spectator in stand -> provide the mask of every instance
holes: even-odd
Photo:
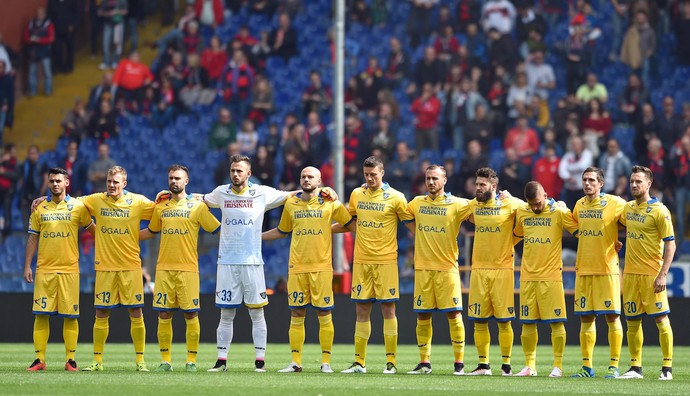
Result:
[[[649,98],[649,94],[646,88],[642,83],[639,77],[635,73],[631,73],[628,78],[628,83],[619,100],[619,106],[625,117],[623,121],[627,122],[629,124],[635,124],[640,117],[642,105],[647,102]]]
[[[187,72],[187,69],[184,62],[184,57],[182,53],[178,51],[173,51],[170,60],[158,73],[158,80],[168,79],[171,83],[176,91],[182,88],[184,84],[184,78]]]
[[[372,149],[379,149],[383,154],[383,158],[381,158],[384,163],[389,163],[395,153],[396,135],[390,128],[390,121],[386,118],[383,117],[378,119],[376,128],[372,136],[371,143]]]
[[[373,0],[371,8],[372,10],[372,23],[378,26],[383,27],[385,26],[388,19],[388,12],[387,0]]]
[[[332,103],[332,95],[330,87],[323,85],[319,71],[312,70],[310,73],[310,85],[307,87],[302,96],[302,102],[304,114],[306,116],[312,112],[318,112],[323,114],[327,114]]]
[[[114,102],[112,93],[115,89],[113,85],[113,75],[111,72],[107,71],[103,73],[101,84],[97,85],[91,89],[89,94],[87,106],[87,111],[94,112],[99,106],[102,101],[106,100],[112,103]]]
[[[457,174],[461,182],[463,182],[469,178],[473,177],[477,169],[488,166],[488,159],[486,155],[486,151],[482,148],[481,143],[477,140],[473,139],[468,141],[467,146],[467,152],[461,161]]]
[[[378,118],[386,118],[390,123],[391,130],[397,131],[400,125],[401,116],[400,111],[400,106],[390,89],[384,89],[379,92],[379,101]]]
[[[355,0],[353,4],[348,11],[349,18],[352,23],[358,23],[367,26],[372,26],[372,17],[370,8],[367,4],[365,0]]]
[[[404,51],[400,40],[396,37],[392,37],[390,40],[390,53],[388,57],[388,61],[384,73],[384,79],[389,88],[393,89],[400,85],[401,82],[408,76],[409,70],[409,58]]]
[[[209,137],[209,149],[214,150],[225,148],[231,143],[237,142],[237,127],[232,117],[230,110],[226,108],[221,108],[218,113],[218,119],[212,128]]]
[[[89,31],[90,53],[91,59],[95,59],[97,54],[98,46],[98,38],[102,31],[103,27],[103,18],[99,14],[99,4],[100,0],[86,0],[86,12],[88,13],[89,27]]]
[[[99,67],[102,71],[109,67],[115,69],[118,65],[118,61],[123,52],[124,30],[124,19],[127,12],[127,0],[101,0],[99,8],[99,14],[102,18],[103,22],[103,52],[104,56],[103,61]],[[115,49],[114,55],[111,51],[113,44]]]
[[[539,152],[540,144],[538,135],[533,129],[529,127],[527,117],[523,116],[519,116],[516,121],[515,127],[510,129],[507,134],[504,146],[505,150],[513,149],[515,156],[526,166],[531,166],[533,158],[533,156]]]
[[[657,135],[662,142],[664,149],[667,153],[670,153],[673,146],[681,137],[682,133],[682,121],[680,116],[675,113],[675,102],[673,96],[665,96],[662,101],[662,112],[657,118]]]
[[[481,16],[481,0],[463,0],[458,2],[457,7],[457,23],[459,31],[465,31],[469,24],[476,24],[476,22],[480,20]]]
[[[279,26],[269,34],[267,43],[271,49],[271,55],[283,57],[286,62],[298,53],[297,42],[297,33],[291,25],[291,20],[289,15],[283,12],[279,17]]]
[[[649,75],[652,57],[656,49],[656,36],[654,30],[650,25],[648,19],[648,14],[643,10],[638,10],[635,15],[635,22],[630,27],[625,35],[622,47],[620,60],[635,71],[641,74],[642,83],[648,87],[650,82]]]
[[[63,131],[63,136],[77,140],[81,140],[86,137],[87,131],[87,127],[89,123],[89,114],[86,109],[83,100],[80,98],[76,98],[73,109],[67,113],[61,124]]]
[[[593,165],[593,158],[591,152],[585,147],[581,137],[577,136],[572,136],[569,141],[569,147],[565,154],[560,161],[558,173],[560,177],[564,182],[564,189],[561,198],[569,208],[573,208],[578,199],[582,198],[582,175],[585,169]]]
[[[368,61],[368,66],[363,72],[359,74],[358,81],[358,86],[359,96],[363,102],[360,110],[372,111],[378,108],[378,95],[383,86],[383,73],[378,64],[378,59],[372,55]]]
[[[18,54],[10,47],[5,43],[4,44],[2,33],[0,33],[0,61],[4,63],[5,67],[5,73],[11,76],[14,76],[14,71],[12,67],[12,62],[18,63]]]
[[[609,59],[613,61],[617,59],[620,50],[623,34],[623,30],[628,24],[628,20],[629,6],[631,2],[630,0],[610,0],[613,10],[611,14],[611,23],[613,36],[611,42],[611,52],[609,55]]]
[[[675,158],[672,163],[672,168],[674,172],[675,179],[674,186],[674,196],[676,205],[675,214],[675,218],[676,238],[679,244],[678,251],[680,251],[684,241],[685,231],[684,226],[688,216],[686,208],[687,204],[690,200],[690,134],[686,134],[680,140],[680,145],[681,151]]]
[[[431,32],[432,36],[440,36],[444,34],[446,27],[450,27],[455,29],[456,22],[450,11],[449,5],[443,4],[439,8],[438,16],[437,16],[434,25]]]
[[[200,66],[199,56],[195,54],[188,55],[188,66],[185,71],[184,84],[179,94],[180,99],[188,108],[198,104],[203,105],[210,105],[216,99],[216,92],[211,86],[210,80],[207,71]]]
[[[488,149],[491,139],[493,139],[493,131],[492,126],[487,116],[487,105],[479,103],[475,106],[475,119],[468,121],[464,131],[465,138],[467,141],[476,140],[479,142],[484,152]]]
[[[459,42],[455,36],[452,25],[448,25],[443,28],[442,33],[436,39],[434,43],[434,49],[438,55],[438,59],[448,68],[450,64],[453,54],[457,53],[458,49],[460,46]]]
[[[128,32],[130,47],[130,51],[138,49],[138,29],[139,23],[145,19],[146,15],[145,2],[147,0],[128,0],[128,9],[126,17],[126,28]]]
[[[549,48],[544,41],[544,37],[542,33],[538,30],[531,30],[528,34],[528,38],[520,45],[518,50],[520,57],[525,59],[529,58],[529,54],[535,51],[540,51],[546,53]]]
[[[676,22],[674,33],[675,31],[678,63],[684,66],[690,66],[690,40],[686,39],[690,36],[690,1],[685,0],[679,3],[679,16]]]
[[[639,159],[641,159],[645,152],[647,151],[648,145],[651,139],[657,136],[658,127],[657,123],[657,119],[654,108],[650,103],[643,103],[641,110],[641,114],[635,126],[635,130],[634,147]]]
[[[498,29],[493,28],[487,32],[490,41],[489,46],[489,64],[493,67],[501,66],[507,70],[514,70],[518,60],[518,56],[517,47],[509,34],[501,34]]]
[[[240,153],[247,156],[253,156],[256,152],[256,148],[258,144],[259,137],[254,125],[253,121],[249,119],[245,119],[242,123],[240,130],[237,134],[237,142],[239,146]]]
[[[20,176],[20,171],[16,154],[16,145],[9,143],[4,146],[2,156],[0,159],[0,203],[4,212],[4,220],[2,230],[2,243],[12,231],[12,201],[15,194]]]
[[[430,83],[424,84],[421,96],[412,103],[411,110],[416,116],[415,124],[416,128],[415,133],[417,152],[426,149],[439,150],[439,136],[438,125],[441,108],[441,104],[436,96],[434,88]]]
[[[519,44],[527,41],[532,31],[536,31],[543,37],[547,30],[547,23],[543,16],[534,9],[533,5],[527,2],[520,2],[517,7],[516,30],[516,36]]]
[[[514,196],[519,196],[520,192],[524,190],[524,185],[529,181],[530,173],[530,169],[520,158],[515,149],[509,147],[505,149],[505,160],[503,165],[499,172],[499,179],[501,183],[502,189],[509,191]]]
[[[687,132],[687,128],[690,127],[690,102],[687,102],[683,104],[682,109],[681,130]]]
[[[269,18],[273,16],[276,10],[279,6],[278,2],[274,0],[253,0],[249,6],[249,12],[256,14],[263,14],[269,17]],[[294,3],[291,7],[291,8],[296,6]],[[283,3],[291,3],[287,1]],[[299,6],[296,7],[299,9]]]
[[[581,105],[586,105],[593,99],[597,99],[604,104],[608,101],[608,90],[603,84],[599,82],[596,74],[592,73],[588,73],[586,79],[586,83],[581,85],[576,92],[576,96]]]
[[[46,11],[44,7],[39,7],[36,12],[36,17],[30,21],[24,33],[24,41],[28,48],[29,66],[29,74],[28,78],[29,88],[29,96],[35,96],[37,92],[38,78],[38,64],[42,66],[44,78],[44,91],[47,96],[51,96],[53,90],[51,64],[51,47],[55,39],[55,32],[53,23],[46,16]]]
[[[300,123],[293,123],[288,130],[288,134],[284,138],[282,143],[284,156],[289,151],[290,151],[299,155],[301,161],[305,159],[309,150],[309,146],[304,125]]]
[[[210,80],[213,84],[217,83],[227,63],[227,53],[225,47],[218,36],[213,36],[210,41],[210,47],[203,50],[201,57],[201,65],[207,72]]]
[[[68,171],[68,179],[70,180],[70,184],[67,188],[68,194],[75,196],[80,196],[85,194],[85,184],[87,180],[87,166],[78,154],[78,150],[79,146],[77,141],[70,141],[67,146],[67,154],[59,163],[60,167],[61,167]]]
[[[115,137],[119,135],[119,127],[116,121],[116,115],[112,108],[111,104],[107,101],[102,101],[100,107],[91,117],[87,129],[89,136],[93,137],[102,142],[112,137]]]
[[[37,146],[31,145],[28,149],[26,159],[19,168],[19,174],[20,178],[18,191],[19,205],[22,215],[22,219],[28,219],[30,215],[32,201],[37,197],[45,195],[48,187],[48,167],[46,163],[40,160],[40,153]]]
[[[256,66],[258,72],[264,72],[266,67],[266,63],[268,58],[271,54],[271,48],[268,43],[269,36],[268,32],[262,31],[260,34],[260,40],[251,48],[252,60]]]
[[[508,108],[508,116],[512,119],[516,119],[518,116],[526,114],[526,109],[531,100],[532,93],[528,84],[527,76],[524,72],[520,72],[516,75],[514,83],[509,88],[506,101]]]
[[[306,138],[308,145],[307,159],[313,166],[319,168],[328,161],[331,151],[331,142],[325,127],[321,122],[318,112],[309,112],[306,128]]]
[[[647,144],[647,150],[640,155],[638,160],[640,165],[648,167],[652,172],[654,177],[654,181],[658,183],[659,189],[662,191],[670,185],[668,183],[673,181],[669,176],[673,174],[673,172],[670,168],[671,164],[663,148],[661,141],[656,137],[652,137]]]
[[[182,44],[183,42],[182,48],[187,55],[196,54],[200,54],[204,47],[203,39],[200,34],[198,22],[193,20],[188,23],[187,28],[183,31]]]
[[[263,145],[259,145],[256,150],[256,154],[252,159],[252,176],[256,177],[261,185],[265,185],[269,186],[275,184],[275,167],[273,157],[269,155],[267,147]]]
[[[555,31],[556,27],[556,23],[558,22],[562,15],[566,14],[567,8],[566,10],[567,3],[560,0],[539,0],[540,8],[541,12],[544,16],[545,20],[546,19],[549,31]]]
[[[553,128],[547,128],[543,134],[542,141],[539,152],[539,156],[545,156],[545,148],[552,145],[555,151],[555,155],[560,158],[563,154],[563,148],[558,141],[557,136]]]
[[[250,112],[248,116],[256,125],[261,125],[273,111],[274,105],[273,89],[269,81],[266,77],[259,75],[257,77],[255,86],[252,92],[252,103]]]
[[[415,66],[411,84],[408,87],[406,91],[408,95],[414,96],[421,87],[428,83],[435,87],[436,92],[441,88],[441,84],[445,79],[443,65],[437,58],[435,49],[432,47],[425,47],[424,56]]]
[[[6,71],[6,65],[4,61],[0,60],[0,146],[2,146],[4,130],[10,113],[11,106],[14,101],[14,79]]]
[[[530,102],[526,110],[526,115],[528,118],[530,124],[535,126],[540,135],[551,123],[551,117],[550,110],[548,106],[548,101],[540,97],[540,94],[534,94],[531,98]]]
[[[587,103],[588,110],[582,119],[581,128],[583,132],[583,137],[586,145],[590,150],[595,158],[599,157],[599,153],[603,150],[607,138],[613,127],[612,121],[610,115],[603,106],[602,102],[598,99],[594,98]]]
[[[231,166],[230,159],[233,155],[240,154],[239,148],[239,144],[236,142],[231,142],[226,147],[226,154],[215,169],[214,172],[214,183],[217,185],[222,185],[231,183],[229,174],[230,164]]]
[[[362,158],[364,157],[361,152],[362,134],[362,122],[354,113],[346,118],[345,125],[345,134],[343,143],[345,166],[346,168],[355,163],[357,167],[360,167]]]
[[[229,104],[234,116],[239,119],[244,119],[247,115],[249,106],[251,102],[251,90],[254,85],[255,74],[252,68],[247,62],[246,56],[242,50],[237,49],[233,52],[233,56],[221,76],[219,83],[219,88],[222,93],[224,101]]]
[[[630,160],[620,149],[619,142],[614,138],[610,138],[607,143],[607,150],[599,157],[598,166],[604,172],[604,186],[601,190],[607,193],[612,193],[616,186],[618,178],[622,176],[626,177],[630,174],[631,164]]]
[[[282,174],[279,182],[278,189],[284,191],[292,191],[300,188],[300,176],[303,165],[303,157],[299,151],[292,148],[286,148],[284,156],[284,165]]]
[[[145,87],[152,82],[154,77],[147,65],[141,62],[138,51],[132,51],[127,59],[123,59],[116,68],[113,78],[113,89],[118,97],[123,96],[127,102],[135,101],[139,103],[143,97]]]
[[[93,193],[98,192],[106,192],[106,182],[109,169],[117,164],[110,156],[108,143],[101,143],[98,147],[98,154],[97,159],[92,162],[89,166],[87,175],[88,179],[91,183],[91,188]]]
[[[566,64],[566,76],[567,90],[568,94],[575,93],[579,86],[586,81],[586,74],[591,62],[591,56],[592,52],[587,40],[585,27],[583,23],[576,23],[571,26],[571,32],[565,42],[564,49]]]
[[[428,37],[432,30],[432,24],[433,8],[438,2],[438,0],[410,0],[412,4],[409,14],[408,25],[407,31],[410,37],[410,43],[413,49],[415,48]]]
[[[513,4],[508,0],[490,0],[484,3],[482,10],[481,21],[483,30],[487,32],[495,28],[501,35],[507,35],[512,34],[515,23],[516,15],[516,10]]]
[[[74,65],[74,59],[75,31],[82,19],[82,8],[79,0],[49,0],[47,13],[49,18],[54,25],[55,31],[55,41],[53,46],[54,66],[57,71],[68,73],[72,72]]]
[[[612,193],[612,194],[620,197],[626,201],[630,201],[630,200],[634,199],[630,193],[629,182],[629,175],[619,177],[616,181],[616,185]]]
[[[178,48],[183,48],[184,44],[183,41],[184,35],[190,23],[193,22],[197,23],[197,15],[193,5],[187,4],[185,10],[176,27],[170,30],[159,39],[152,43],[148,43],[149,46],[153,48],[158,48],[158,57],[161,57],[168,47],[172,45]]]
[[[388,182],[407,197],[412,197],[412,175],[416,174],[417,170],[417,165],[407,143],[403,141],[399,141],[396,145],[396,156],[393,161],[386,165],[386,177]]]
[[[548,92],[556,88],[556,79],[553,67],[549,64],[544,62],[544,53],[539,50],[535,50],[530,55],[529,60],[526,65],[525,70],[527,76],[527,80],[530,91],[533,95],[539,95],[540,98],[547,101],[550,93]]]
[[[555,199],[559,199],[563,186],[563,181],[558,174],[560,159],[556,152],[556,148],[553,143],[549,143],[544,147],[542,156],[537,159],[532,169],[532,179],[540,183],[543,187],[548,196]]]
[[[202,28],[202,35],[205,32],[213,32],[216,28],[218,26],[222,25],[224,20],[224,6],[222,0],[195,0],[195,13]]]
[[[255,70],[261,66],[258,63],[258,58],[255,58],[252,50],[259,42],[256,38],[252,36],[249,27],[245,25],[241,26],[239,31],[233,38],[233,43],[237,42],[248,57],[250,63]]]

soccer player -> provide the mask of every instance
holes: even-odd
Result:
[[[676,248],[673,228],[669,210],[655,198],[650,197],[649,191],[653,180],[650,168],[634,165],[630,179],[630,187],[634,200],[627,203],[620,221],[627,229],[627,246],[623,280],[623,304],[627,325],[628,346],[631,357],[631,368],[618,378],[625,379],[643,378],[642,367],[642,347],[643,341],[642,316],[647,315],[653,317],[658,328],[663,360],[659,380],[672,380],[673,333],[668,317],[670,312],[666,288],[666,279]]]
[[[570,377],[594,377],[593,362],[593,352],[596,341],[596,327],[595,320],[597,315],[605,315],[608,326],[608,338],[610,349],[610,360],[605,378],[614,378],[619,376],[618,366],[622,346],[623,332],[620,320],[621,299],[620,294],[619,261],[616,245],[618,233],[618,223],[625,206],[625,201],[619,197],[601,192],[604,182],[604,175],[601,169],[589,166],[582,174],[584,197],[577,201],[573,210],[573,217],[578,223],[578,245],[576,263],[575,298],[575,314],[579,316],[581,321],[580,336],[580,343],[582,355],[582,368]]]
[[[489,360],[490,334],[487,320],[494,318],[498,323],[499,341],[502,357],[502,376],[512,376],[510,360],[514,335],[511,323],[514,317],[514,245],[513,226],[517,209],[525,202],[513,197],[501,198],[497,193],[498,177],[495,171],[489,168],[481,168],[476,171],[476,187],[475,198],[469,202],[472,219],[476,226],[473,247],[468,307],[470,319],[474,321],[474,338],[478,353],[479,361],[478,367],[466,375],[492,375]]]
[[[292,363],[287,367],[278,371],[283,373],[302,372],[302,351],[305,338],[304,324],[306,313],[306,307],[311,306],[316,309],[320,326],[319,337],[322,353],[321,373],[333,373],[330,362],[334,333],[331,311],[334,306],[333,292],[332,243],[331,223],[335,221],[353,231],[355,230],[351,215],[341,202],[326,200],[320,195],[321,174],[319,170],[313,167],[307,167],[302,170],[300,179],[303,192],[286,201],[278,227],[263,233],[262,239],[267,240],[279,239],[291,234],[290,255],[288,271],[288,301],[291,312],[291,319],[289,333],[290,346],[292,353]]]
[[[365,364],[367,344],[371,331],[370,317],[373,303],[380,302],[384,320],[383,331],[387,363],[383,374],[393,374],[397,373],[396,362],[398,327],[394,304],[399,300],[397,252],[397,237],[398,221],[407,222],[413,221],[413,217],[407,210],[407,202],[403,194],[383,182],[384,170],[383,162],[372,155],[364,161],[363,168],[366,186],[357,188],[351,193],[349,204],[349,213],[357,219],[355,243],[351,300],[356,303],[355,348],[355,362],[341,373],[367,373]],[[343,227],[335,226],[336,232],[344,231]]]
[[[32,260],[38,249],[35,281],[33,311],[35,315],[33,336],[36,358],[27,371],[46,371],[45,355],[50,332],[49,317],[53,315],[63,316],[63,336],[66,354],[65,371],[77,371],[77,365],[74,359],[78,336],[79,298],[79,265],[78,232],[80,226],[92,234],[95,232],[95,226],[86,208],[82,203],[66,194],[66,189],[69,185],[68,172],[60,168],[51,168],[48,173],[48,183],[51,193],[50,200],[40,205],[30,216],[25,258],[24,278],[27,283],[34,283],[34,278],[31,267]]]
[[[199,278],[197,249],[199,229],[203,228],[206,232],[216,232],[220,226],[220,222],[211,214],[207,205],[186,193],[186,186],[190,180],[187,167],[180,165],[171,165],[168,169],[168,178],[170,198],[157,203],[148,228],[140,231],[140,240],[150,239],[156,234],[161,233],[160,247],[156,270],[153,305],[154,310],[159,311],[158,330],[158,340],[163,362],[155,371],[172,371],[171,347],[172,343],[172,310],[183,310],[186,326],[187,360],[185,366],[186,371],[196,372],[196,358],[199,345],[200,327],[198,316],[199,306]]]
[[[427,374],[433,372],[430,361],[432,333],[432,312],[436,311],[445,312],[449,322],[450,336],[454,354],[454,375],[464,375],[465,330],[461,315],[462,305],[461,284],[458,267],[458,253],[457,236],[462,222],[470,217],[468,201],[445,192],[445,185],[447,181],[445,168],[438,165],[431,165],[426,169],[425,182],[428,194],[415,197],[408,205],[408,209],[415,219],[415,224],[409,223],[415,231],[414,260],[415,271],[414,310],[417,314],[416,334],[420,355],[420,362],[409,374]]]
[[[514,376],[537,376],[536,365],[536,352],[538,340],[537,322],[550,323],[552,344],[554,359],[553,368],[548,377],[562,377],[563,367],[562,363],[566,340],[566,333],[564,324],[567,320],[566,315],[564,291],[562,279],[562,237],[564,229],[572,234],[577,234],[577,225],[569,209],[560,207],[554,199],[548,197],[542,185],[534,180],[525,185],[524,193],[527,205],[518,208],[513,234],[523,239],[524,246],[520,272],[520,320],[522,324],[521,341],[527,365]]]

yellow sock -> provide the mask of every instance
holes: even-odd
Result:
[[[130,334],[133,341],[135,352],[135,360],[137,363],[144,360],[144,356],[146,339],[146,330],[143,315],[140,317],[130,317]],[[172,329],[171,332],[172,335]]]
[[[398,324],[397,317],[389,319],[384,319],[383,327],[384,341],[385,346],[386,356],[387,363],[397,364],[396,359],[397,352],[398,330]]]
[[[504,322],[498,322],[499,334],[499,343],[502,356],[502,364],[510,364],[511,360],[512,348],[514,339],[514,335],[512,327],[512,323],[509,321]]]
[[[171,354],[171,350],[173,334],[172,319],[173,318],[165,319],[159,317],[158,322],[158,329],[157,333],[159,348],[161,355],[161,360],[165,362],[172,363]]]
[[[662,367],[672,367],[673,347],[673,332],[668,317],[657,323],[657,327],[659,331],[659,340],[662,352],[663,360]]]
[[[490,339],[490,334],[488,326],[488,322],[474,322],[474,341],[478,352],[479,364],[489,364],[489,355]]]
[[[292,356],[292,361],[296,363],[298,366],[302,366],[302,350],[305,340],[305,329],[304,327],[305,317],[296,317],[292,316],[291,319],[289,331],[289,339]]]
[[[644,338],[642,327],[642,320],[627,320],[627,331],[628,347],[631,358],[631,366],[642,367],[642,349]]]
[[[334,327],[332,319],[332,316],[329,312],[328,315],[322,316],[318,316],[320,326],[319,333],[319,339],[322,352],[322,362],[323,364],[327,363],[330,364],[330,361],[333,344],[334,336]]]
[[[33,336],[36,358],[45,363],[45,355],[48,341],[50,333],[49,320],[49,316],[47,315],[40,314],[35,316]]]
[[[370,336],[371,330],[371,324],[369,320],[365,322],[356,322],[355,329],[354,345],[355,347],[355,361],[365,367],[366,353],[368,340]]]
[[[199,347],[200,329],[200,325],[199,321],[198,316],[191,319],[185,319],[186,325],[186,336],[187,358],[187,362],[191,362],[196,363],[197,354]]]
[[[550,324],[551,330],[551,338],[554,361],[553,366],[563,370],[563,359],[564,351],[566,343],[566,332],[565,327],[563,322],[555,322]]]
[[[623,329],[621,323],[620,318],[616,318],[613,322],[607,322],[608,326],[608,338],[610,349],[610,361],[609,366],[618,367],[622,348],[623,336]]]
[[[523,350],[525,357],[526,366],[530,367],[532,370],[536,370],[536,352],[538,341],[538,336],[537,325],[534,323],[522,323],[521,341]]]
[[[63,338],[65,346],[66,360],[74,360],[77,344],[79,332],[79,327],[77,318],[63,318]]]
[[[454,354],[454,362],[464,362],[465,340],[465,328],[460,315],[455,318],[448,318],[449,325],[450,337],[453,350]]]
[[[580,336],[580,340],[582,357],[582,365],[586,367],[593,368],[593,352],[596,341],[596,326],[595,321],[591,322],[581,322]]]
[[[430,319],[423,320],[418,318],[416,328],[416,334],[420,357],[420,362],[430,362],[431,344],[432,337],[433,333],[432,323]]]
[[[94,357],[94,361],[102,363],[103,359],[103,355],[105,343],[107,339],[109,332],[109,316],[104,318],[100,318],[96,317],[93,330]]]

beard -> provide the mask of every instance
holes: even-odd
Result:
[[[171,193],[177,194],[182,192],[184,189],[184,188],[179,186],[173,185],[169,185],[169,189]]]
[[[491,190],[487,190],[487,191],[482,193],[480,192],[476,192],[475,196],[478,202],[486,202],[490,200],[493,194]]]
[[[312,192],[316,190],[317,187],[313,187],[309,188],[302,187],[303,192],[308,193],[306,194],[311,194]]]

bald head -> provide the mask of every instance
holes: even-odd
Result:
[[[300,179],[300,183],[302,190],[306,193],[310,194],[321,185],[321,173],[318,169],[314,167],[308,166],[302,170]]]

